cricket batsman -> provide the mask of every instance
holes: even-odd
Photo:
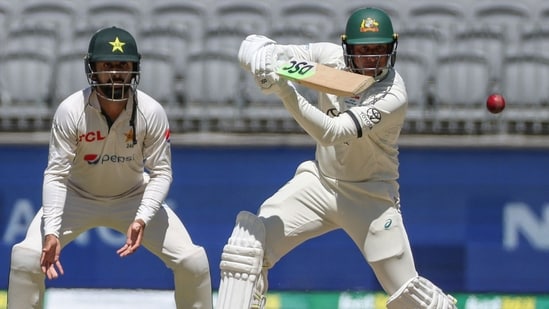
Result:
[[[221,278],[216,309],[234,309],[263,308],[268,287],[267,275],[280,259],[303,242],[337,229],[343,229],[354,242],[389,297],[386,306],[390,309],[456,309],[455,299],[445,293],[431,281],[418,274],[402,217],[399,193],[399,161],[398,138],[406,116],[407,94],[404,82],[394,67],[396,56],[398,35],[394,32],[390,18],[383,10],[367,7],[355,11],[348,19],[341,46],[325,42],[299,45],[282,45],[264,36],[251,34],[241,44],[238,57],[243,67],[254,75],[263,92],[276,94],[296,121],[316,142],[315,160],[301,162],[292,178],[262,204],[256,214],[244,211],[238,214],[233,232],[223,250],[220,264]],[[318,102],[309,102],[288,82],[275,73],[280,62],[295,59],[315,62],[373,77],[376,83],[361,94],[351,97],[341,97],[319,92]]]

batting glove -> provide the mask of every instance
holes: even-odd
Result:
[[[280,95],[285,92],[289,90],[295,90],[292,84],[286,80],[279,77],[275,72],[272,72],[267,74],[263,73],[258,74],[254,75],[256,83],[260,87],[262,92],[267,95],[271,94]]]
[[[247,37],[242,42],[239,49],[238,56],[239,61],[242,67],[248,71],[252,71],[252,64],[254,61],[255,54],[262,48],[266,46],[276,44],[276,41],[262,35],[252,34]]]

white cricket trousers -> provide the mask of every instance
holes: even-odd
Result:
[[[212,294],[209,264],[205,250],[193,243],[189,234],[183,224],[177,216],[168,206],[164,204],[146,227],[142,244],[147,249],[162,260],[173,272],[175,291],[174,296],[177,309],[212,309]],[[8,309],[21,309],[44,308],[45,276],[41,271],[39,262],[44,238],[42,226],[42,209],[40,209],[29,226],[25,239],[21,242],[13,246],[12,250],[8,292]],[[100,202],[80,197],[69,191],[64,211],[60,233],[60,242],[62,247],[66,246],[80,234],[90,229],[101,226],[111,228],[126,235],[129,224],[133,221],[142,196],[141,194],[132,197]],[[60,260],[63,264],[63,254],[61,250]],[[71,276],[69,272],[64,276]],[[139,272],[140,268],[134,271]]]
[[[322,176],[315,161],[305,161],[298,167],[294,177],[261,205],[258,214],[265,224],[266,234],[264,265],[264,272],[271,268],[286,254],[305,241],[337,229],[342,229],[350,236],[373,270],[378,280],[386,292],[391,295],[409,280],[417,275],[409,242],[399,210],[398,184],[394,182],[347,182]]]

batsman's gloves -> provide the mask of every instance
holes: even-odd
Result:
[[[239,61],[242,67],[253,74],[257,85],[261,88],[262,92],[266,94],[279,93],[289,86],[286,80],[280,78],[276,72],[278,65],[282,65],[284,60],[288,60],[286,55],[283,53],[283,49],[278,47],[276,41],[261,35],[254,34],[247,37],[241,44],[238,55]]]
[[[279,78],[279,76],[274,72],[269,73],[260,73],[254,75],[256,83],[261,89],[264,94],[276,94],[276,95],[280,94],[284,91],[293,88],[293,87],[287,80]]]
[[[255,54],[262,48],[269,45],[275,45],[276,41],[262,35],[253,34],[246,37],[242,42],[239,49],[238,56],[239,61],[242,67],[248,71],[252,72],[252,64],[255,60]]]

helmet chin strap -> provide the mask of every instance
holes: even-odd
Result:
[[[382,69],[380,73],[374,75],[374,78],[376,81],[380,81],[384,79],[387,75],[389,71],[389,69],[387,68],[383,68],[385,69]]]

